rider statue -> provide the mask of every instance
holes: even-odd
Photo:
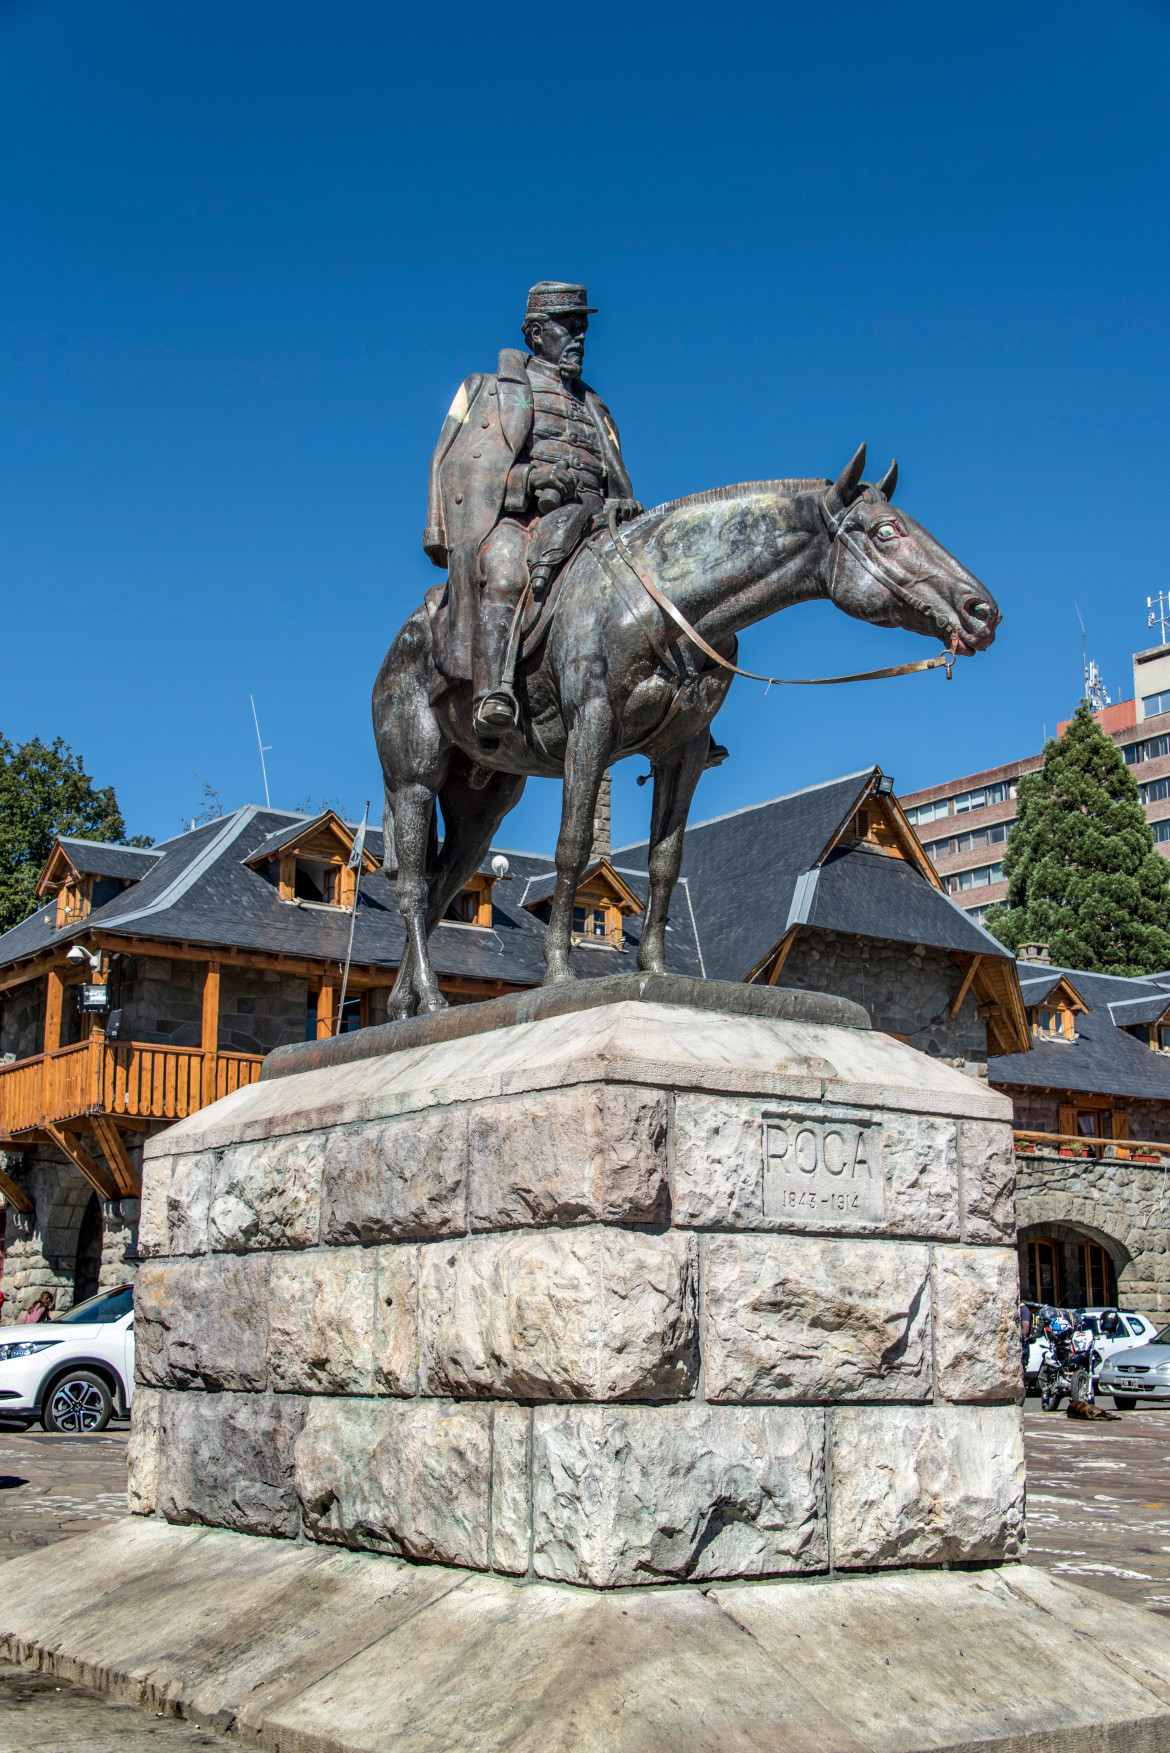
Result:
[[[543,280],[529,291],[523,334],[531,353],[504,348],[495,374],[475,374],[463,382],[445,420],[431,460],[424,549],[435,565],[449,569],[444,620],[437,648],[442,670],[453,679],[471,677],[475,733],[486,742],[517,726],[518,709],[511,678],[526,595],[541,597],[553,576],[612,508],[620,522],[640,514],[621,453],[618,431],[604,402],[581,378],[589,308],[585,286]]]

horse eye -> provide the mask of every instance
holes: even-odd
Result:
[[[876,530],[877,536],[883,540],[891,540],[896,538],[900,533],[896,527],[887,522],[878,526]]]

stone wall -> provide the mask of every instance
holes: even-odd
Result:
[[[907,945],[806,927],[799,932],[780,976],[783,985],[843,996],[864,1005],[875,1029],[906,1037],[910,1045],[969,1074],[985,1079],[987,1059],[986,1027],[973,994],[969,992],[956,1018],[949,1012],[962,975],[946,951],[921,945]]]
[[[117,955],[111,959],[111,1007],[122,1010],[121,1039],[198,1048],[202,1038],[202,999],[205,964],[163,957]],[[278,1045],[304,1040],[308,985],[305,978],[262,970],[238,968],[226,963],[221,966],[220,989],[219,1047],[223,1050],[265,1054]]]
[[[1059,1133],[1059,1107],[1070,1102],[1075,1103],[1076,1098],[1058,1091],[1034,1091],[1019,1087],[1004,1087],[1004,1092],[1013,1100],[1014,1124],[1019,1130]],[[1128,1116],[1130,1137],[1157,1143],[1170,1143],[1170,1103],[1117,1097],[1114,1105]],[[1094,1099],[1091,1095],[1085,1095],[1085,1105],[1091,1105]]]
[[[46,981],[41,977],[0,995],[0,1056],[11,1054],[18,1060],[38,1055],[43,1049],[46,1000]]]
[[[5,1211],[3,1272],[0,1281],[5,1300],[0,1320],[5,1324],[15,1323],[45,1289],[53,1292],[55,1313],[72,1308],[82,1220],[95,1193],[74,1167],[42,1146],[33,1151],[7,1154],[7,1171],[34,1201],[35,1213],[26,1215],[9,1206]],[[135,1265],[122,1259],[127,1249],[134,1249],[137,1237],[138,1201],[126,1200],[107,1204],[99,1201],[101,1220],[101,1263],[98,1278],[99,1289],[125,1283],[134,1277]],[[142,1144],[133,1140],[128,1147],[135,1162],[139,1159]],[[93,1155],[100,1150],[95,1139],[83,1140]]]
[[[1018,1157],[1016,1205],[1021,1257],[1030,1235],[1042,1231],[1074,1248],[1079,1237],[1099,1241],[1111,1258],[1116,1273],[1118,1305],[1155,1317],[1170,1316],[1170,1168],[1107,1156],[1101,1159],[1065,1157],[1053,1152]],[[1072,1285],[1072,1261],[1066,1262],[1066,1296]],[[1044,1130],[1038,1124],[1025,1129]]]
[[[623,1005],[257,1086],[234,1099],[230,1122],[207,1110],[148,1147],[135,1327],[139,1386],[131,1448],[131,1502],[139,1513],[591,1586],[1003,1560],[1023,1546],[1023,1471],[1011,1140],[1002,1102],[973,1081],[869,1032],[732,1018],[648,1004]]]

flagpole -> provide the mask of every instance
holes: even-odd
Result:
[[[339,1036],[342,1031],[347,987],[352,953],[366,830],[369,805],[367,800],[361,825],[355,840],[350,862],[355,871],[355,884],[347,952],[344,966],[337,1020],[337,1032]]]

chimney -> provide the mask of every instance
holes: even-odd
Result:
[[[611,772],[607,770],[602,779],[595,809],[591,858],[608,857],[611,850]]]
[[[1051,965],[1050,949],[1048,943],[1029,942],[1019,944],[1017,952],[1017,959],[1021,962]]]

